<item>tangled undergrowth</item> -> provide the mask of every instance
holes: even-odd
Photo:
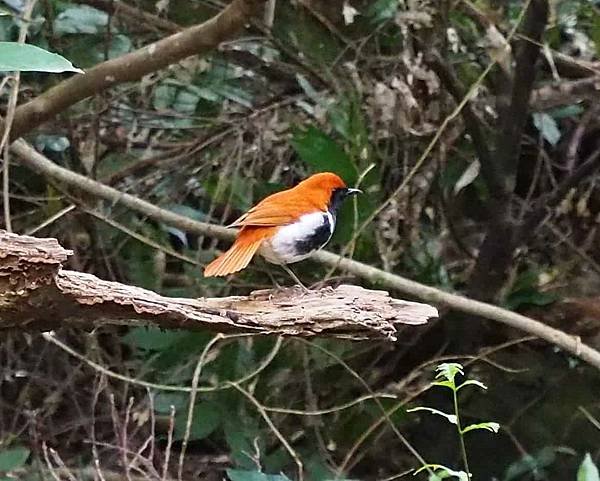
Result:
[[[495,303],[528,313],[597,347],[600,280],[598,175],[592,172],[572,184],[559,199],[554,193],[584,165],[598,157],[598,110],[594,94],[570,95],[570,84],[597,76],[600,11],[593,0],[551,1],[530,102],[530,116],[525,114],[517,163],[498,167],[514,190],[499,203],[488,159],[509,146],[500,141],[508,81],[520,65],[502,56],[508,44],[514,55],[527,38],[526,6],[540,1],[278,1],[272,27],[257,19],[239,40],[225,42],[209,56],[189,58],[131,84],[118,85],[76,105],[26,136],[40,151],[60,165],[194,219],[225,225],[261,198],[316,171],[334,171],[367,194],[344,208],[330,249],[430,285],[488,300],[491,285]],[[396,344],[264,339],[130,328],[102,328],[89,333],[61,330],[52,335],[4,334],[0,350],[0,470],[17,479],[216,479],[281,481],[286,478],[394,480],[421,467],[412,450],[430,464],[473,473],[473,479],[574,479],[578,469],[592,481],[599,437],[598,374],[562,352],[517,332],[451,314],[427,326],[404,331]],[[230,295],[289,281],[261,261],[231,279],[203,279],[201,269],[225,244],[211,238],[195,236],[38,175],[15,162],[11,165],[8,194],[13,231],[55,237],[74,251],[69,268],[183,297]],[[214,15],[225,6],[216,1],[126,2],[134,12],[109,8],[110,1],[46,1],[35,6],[28,42],[58,51],[82,69],[119,56]],[[430,388],[437,364],[457,360],[489,390],[475,395],[465,391],[459,416],[468,424],[487,418],[499,422],[499,433],[473,432],[461,450],[455,427],[409,409],[422,405],[450,413],[448,398]],[[514,226],[541,208],[544,217],[525,233],[497,231],[501,243],[519,236],[499,285],[481,266],[490,224],[504,210]],[[41,74],[22,74],[19,104],[39,95],[61,79]],[[304,282],[354,280],[308,260],[296,269]],[[14,15],[0,17],[1,40],[15,40],[20,23]],[[457,109],[466,100],[476,122]],[[6,81],[1,95],[7,100],[12,81]],[[477,130],[491,153],[480,147]],[[461,464],[466,451],[470,468]]]

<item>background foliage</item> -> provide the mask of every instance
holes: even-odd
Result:
[[[422,466],[400,438],[402,434],[427,463],[447,467],[418,473],[422,479],[465,478],[464,452],[474,479],[597,481],[600,438],[599,373],[556,349],[500,327],[450,314],[427,326],[403,331],[397,344],[262,339],[137,328],[103,328],[88,334],[64,331],[56,334],[89,360],[76,359],[39,336],[5,333],[0,347],[0,470],[7,479],[102,479],[174,479],[222,479],[223,475],[234,481],[280,481],[297,478],[299,460],[307,479],[397,480]],[[483,240],[493,193],[482,172],[482,162],[462,116],[452,118],[415,175],[409,174],[456,106],[456,100],[426,56],[435,48],[465,86],[476,86],[471,102],[490,148],[494,145],[503,81],[502,62],[480,78],[498,53],[498,41],[516,27],[527,2],[513,0],[443,1],[423,0],[279,1],[272,29],[257,21],[243,36],[204,58],[193,57],[132,84],[121,85],[80,103],[29,135],[28,140],[56,163],[195,219],[226,225],[262,197],[318,171],[333,170],[367,194],[344,207],[331,248],[378,267],[443,289],[474,292],[485,283],[470,286],[476,257]],[[14,162],[11,168],[9,193],[14,231],[54,237],[74,251],[69,267],[178,297],[230,295],[289,281],[281,272],[260,261],[230,279],[203,279],[200,268],[226,245],[148,220],[122,206],[104,203],[42,178]],[[496,303],[530,314],[599,348],[599,193],[596,173],[575,184],[512,258],[507,277],[494,296]],[[160,20],[184,27],[208,19],[224,7],[219,1],[127,1],[128,5],[151,14],[135,18],[104,7],[112,2],[44,0],[35,5],[27,42],[65,57],[58,60],[37,51],[16,56],[23,65],[8,64],[8,51],[0,49],[0,68],[53,71],[88,67],[134,50],[171,33]],[[598,150],[598,98],[571,98],[567,91],[551,108],[532,109],[524,131],[510,211],[518,219]],[[592,0],[551,2],[534,89],[599,74],[600,7]],[[460,411],[443,389],[431,389],[437,364],[459,359],[469,379],[488,386],[460,391]],[[22,73],[18,102],[25,103],[69,75]],[[15,42],[21,22],[22,2],[10,1],[0,21],[0,42]],[[307,260],[295,269],[306,282],[353,280]],[[490,420],[499,424],[499,432],[457,430],[456,413],[466,426]],[[195,379],[200,387],[189,417],[189,387]],[[125,381],[90,366],[89,361],[130,379]],[[8,76],[1,97],[6,105],[11,83]],[[177,388],[144,387],[138,380]],[[381,206],[374,221],[357,230]],[[428,413],[443,413],[450,423]],[[406,186],[384,203],[405,180]]]

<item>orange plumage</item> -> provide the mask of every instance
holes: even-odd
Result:
[[[258,251],[269,261],[279,264],[288,264],[311,254],[303,251],[312,245],[314,234],[325,235],[324,226],[318,223],[321,215],[325,223],[329,218],[331,231],[325,243],[329,240],[335,224],[335,210],[345,196],[360,192],[356,189],[348,189],[342,179],[333,173],[320,173],[307,178],[294,187],[271,195],[265,198],[229,226],[241,228],[234,243],[231,248],[209,264],[204,271],[204,276],[224,276],[244,269]],[[330,210],[333,204],[333,214]]]

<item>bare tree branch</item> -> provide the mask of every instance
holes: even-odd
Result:
[[[466,103],[461,112],[464,119],[467,131],[471,137],[476,152],[481,164],[481,171],[487,184],[493,186],[502,184],[502,180],[498,175],[497,169],[490,168],[493,164],[488,146],[489,142],[485,135],[483,122],[474,112],[469,103]],[[452,96],[457,104],[461,102],[467,94],[466,90],[450,65],[444,61],[438,52],[429,52],[426,56],[426,60],[431,67]]]
[[[571,190],[600,167],[600,148],[591,153],[585,161],[567,177],[551,192],[537,200],[525,217],[519,228],[518,238],[524,241],[530,238],[543,221],[549,211],[560,203]]]
[[[78,3],[86,4],[98,9],[120,17],[125,22],[138,27],[142,24],[151,27],[152,29],[170,33],[175,33],[183,29],[178,24],[171,21],[152,14],[118,0],[78,0]]]
[[[24,140],[20,139],[11,144],[11,151],[21,158],[21,164],[49,178],[108,201],[114,204],[121,204],[137,212],[142,212],[149,217],[180,228],[186,231],[201,235],[211,236],[227,240],[233,239],[235,235],[233,231],[222,226],[196,221],[184,216],[165,210],[139,198],[103,184],[92,179],[59,166],[38,152]]]
[[[25,104],[16,109],[11,134],[12,139],[18,138],[64,110],[82,100],[117,84],[139,80],[145,75],[156,71],[192,55],[206,53],[217,47],[222,41],[230,39],[259,11],[265,0],[233,0],[223,11],[213,18],[203,23],[174,34],[126,55],[99,64],[82,74],[76,75],[52,88]]]
[[[565,105],[573,104],[585,100],[598,100],[600,97],[600,76],[593,76],[588,78],[551,83],[538,88],[533,91],[530,101],[531,108],[537,111],[546,110]]]
[[[387,292],[368,290],[355,286],[341,286],[335,289],[327,288],[306,293],[297,288],[257,291],[248,296],[200,299],[167,298],[141,288],[102,280],[92,275],[61,269],[70,252],[62,248],[55,239],[40,239],[12,234],[0,230],[0,329],[47,329],[67,326],[88,328],[111,324],[136,325],[152,325],[163,328],[204,329],[221,332],[241,332],[246,333],[303,336],[319,335],[355,339],[382,339],[395,340],[397,329],[396,324],[422,324],[437,316],[437,309],[428,305],[392,299]]]
[[[465,297],[427,286],[354,260],[343,258],[333,253],[321,251],[312,256],[314,260],[330,267],[337,267],[371,283],[394,289],[424,301],[443,305],[457,311],[501,323],[529,333],[556,345],[596,367],[600,370],[600,352],[582,343],[580,339],[553,328],[533,319],[484,302],[475,301]],[[13,152],[21,157],[23,164],[44,175],[114,203],[120,203],[157,221],[163,222],[186,231],[207,235],[223,239],[233,239],[234,232],[221,226],[217,226],[193,220],[160,208],[140,199],[107,186],[58,166],[36,151],[22,139],[12,144]]]

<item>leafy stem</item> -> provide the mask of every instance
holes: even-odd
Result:
[[[448,388],[452,391],[454,414],[449,414],[434,408],[426,407],[418,407],[408,410],[408,412],[421,411],[425,411],[443,417],[450,423],[455,425],[459,438],[461,454],[464,466],[464,471],[456,471],[441,465],[428,465],[427,467],[435,471],[435,477],[430,479],[440,480],[446,478],[454,478],[460,481],[468,481],[471,477],[468,461],[465,439],[465,433],[475,430],[487,430],[496,433],[499,428],[499,424],[494,422],[483,422],[469,425],[463,428],[460,419],[460,414],[458,400],[458,393],[463,387],[471,385],[476,386],[482,389],[488,389],[485,385],[479,381],[475,380],[466,380],[458,386],[455,379],[457,374],[464,375],[462,364],[454,363],[442,363],[436,369],[437,372],[436,379],[431,385]],[[425,467],[416,471],[415,474],[419,473]]]
[[[464,435],[465,433],[461,426],[461,422],[459,413],[458,398],[458,389],[455,385],[452,386],[453,398],[454,410],[456,418],[456,425],[460,443],[461,453],[465,470],[469,479],[471,475],[469,467]]]

